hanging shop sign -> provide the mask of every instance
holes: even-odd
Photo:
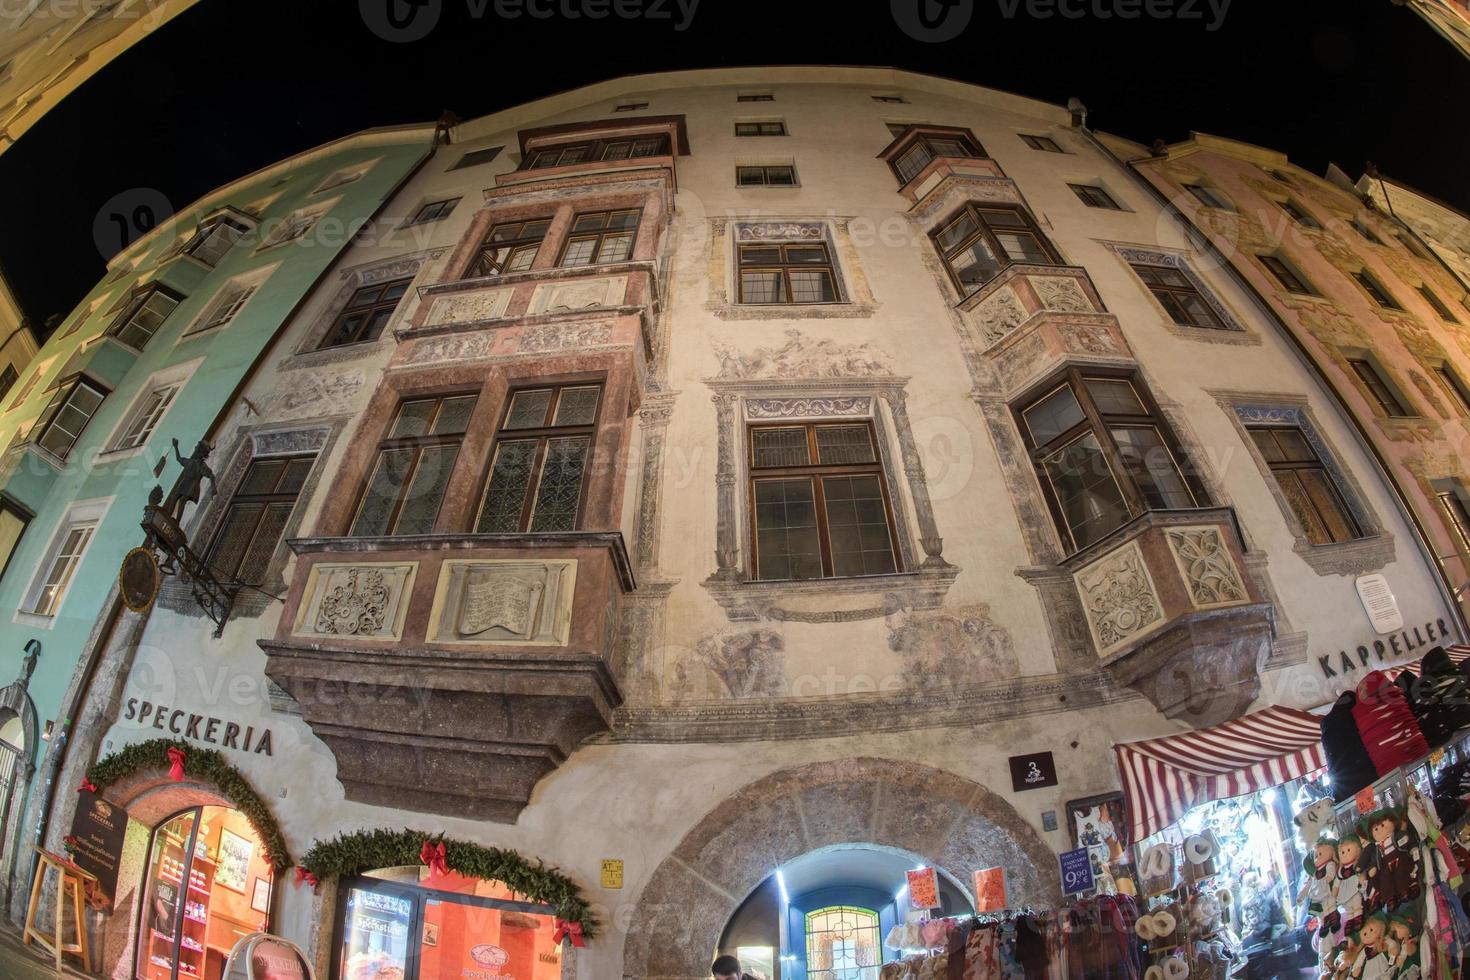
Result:
[[[1059,785],[1053,754],[1048,751],[1029,755],[1010,757],[1009,762],[1014,791],[1019,792],[1044,788]]]
[[[1083,847],[1059,854],[1059,865],[1064,895],[1074,895],[1094,890],[1094,878],[1092,862],[1087,848]]]
[[[974,871],[974,885],[976,901],[976,913],[999,911],[1008,907],[1005,876],[1005,870],[1002,866]]]
[[[161,572],[153,550],[147,547],[135,547],[125,555],[120,567],[118,580],[121,598],[128,609],[136,613],[146,612],[156,599],[161,583]]]
[[[909,889],[909,902],[914,909],[932,909],[940,907],[936,872],[933,867],[907,871],[907,878]]]
[[[87,790],[79,790],[67,843],[74,863],[96,877],[110,907],[116,895],[120,859],[128,822],[128,814],[122,809]]]
[[[1340,650],[1337,654],[1318,655],[1319,666],[1325,678],[1332,678],[1359,671],[1370,671],[1391,658],[1399,658],[1417,649],[1433,646],[1451,638],[1451,633],[1446,619],[1440,618],[1389,635],[1386,639],[1375,639],[1363,645],[1358,645],[1354,651]]]
[[[269,727],[258,730],[249,724],[245,726],[213,716],[198,714],[187,710],[130,697],[125,704],[124,719],[130,721],[137,720],[140,726],[147,726],[195,741],[204,742],[247,753],[273,755],[273,733]]]
[[[601,864],[601,887],[605,889],[619,889],[623,888],[624,872],[624,861],[620,859],[602,859]]]

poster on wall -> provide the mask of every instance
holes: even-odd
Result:
[[[1074,848],[1086,851],[1099,893],[1110,894],[1121,892],[1134,895],[1133,867],[1126,863],[1127,851],[1124,840],[1127,825],[1122,792],[1115,792],[1071,801],[1066,804],[1069,840]]]
[[[83,790],[78,793],[70,834],[76,849],[73,859],[78,866],[97,877],[109,909],[115,897],[118,879],[118,871],[128,820],[126,812],[91,792]]]
[[[936,871],[932,867],[907,871],[910,905],[916,909],[932,909],[940,907]]]
[[[343,933],[342,980],[402,980],[408,968],[410,930],[414,905],[408,898],[375,892],[360,888],[352,888],[347,895]]]
[[[1000,867],[977,870],[974,874],[974,882],[977,913],[1003,910],[1008,907],[1006,892],[1005,869]]]
[[[220,839],[215,876],[215,883],[244,895],[254,844],[248,840],[233,833],[227,829],[222,829]]]

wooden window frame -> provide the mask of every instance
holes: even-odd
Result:
[[[1378,307],[1389,310],[1402,311],[1403,307],[1376,276],[1365,268],[1360,268],[1357,272],[1351,273],[1351,277]]]
[[[27,438],[34,445],[61,460],[67,459],[90,425],[111,391],[99,382],[85,375],[77,374],[57,384],[51,399],[43,410]],[[62,410],[77,390],[84,385],[99,396],[98,406],[87,416],[87,420],[73,437],[63,453],[58,453],[42,443]]]
[[[910,124],[903,131],[918,130],[915,135],[905,138],[900,147],[891,152],[885,151],[890,168],[901,186],[905,186],[913,180],[936,159],[985,159],[986,152],[978,140],[969,131]],[[915,168],[903,168],[899,162],[916,149],[922,149],[927,157]],[[948,152],[941,152],[934,147],[933,143],[940,140],[957,143],[966,151],[958,156]]]
[[[1427,283],[1421,283],[1416,289],[1426,302],[1433,308],[1440,319],[1448,323],[1459,324],[1460,320],[1456,317],[1450,309],[1438,296]]]
[[[760,120],[758,121],[737,121],[734,125],[734,135],[741,138],[750,137],[775,137],[788,135],[784,120]]]
[[[1206,488],[1192,467],[1180,465],[1188,460],[1168,421],[1139,375],[1128,369],[1069,366],[1036,387],[1033,394],[1011,405],[1012,416],[1046,500],[1063,547],[1071,555],[1097,542],[1078,545],[1044,465],[1045,459],[1089,433],[1096,439],[1116,485],[1122,494],[1128,515],[1123,524],[1138,517],[1150,509],[1111,432],[1112,426],[1131,427],[1151,427],[1157,431],[1178,472],[1194,499],[1195,508],[1210,506],[1210,498]],[[1069,386],[1083,414],[1083,419],[1041,444],[1037,445],[1024,413],[1064,387]],[[1085,384],[1087,380],[1124,381],[1130,385],[1146,412],[1143,416],[1104,414],[1099,410]]]
[[[1129,262],[1130,267],[1167,313],[1171,322],[1180,327],[1191,329],[1202,329],[1225,330],[1231,329],[1211,304],[1206,296],[1184,272],[1182,268],[1170,265],[1159,265],[1140,262]],[[1171,297],[1194,297],[1198,299],[1212,321],[1212,325],[1203,325],[1193,322],[1181,323],[1174,313],[1173,309],[1161,294]],[[1153,282],[1146,278],[1143,269],[1173,272],[1185,280],[1185,285]]]
[[[69,520],[61,529],[53,550],[48,550],[40,576],[34,586],[35,592],[23,611],[29,615],[52,619],[58,614],[72,585],[75,581],[76,573],[92,542],[101,523],[100,518]],[[64,580],[55,584],[57,590],[52,594],[52,600],[43,607],[42,603],[48,589],[53,587],[53,578],[64,557],[66,561]],[[85,528],[85,534],[76,553],[66,553],[67,543],[74,532]]]
[[[181,293],[155,282],[139,289],[129,298],[121,311],[117,314],[104,332],[106,336],[112,337],[122,344],[136,350],[142,350],[163,327],[185,298]],[[123,332],[132,324],[134,319],[155,295],[162,295],[174,300],[174,307],[160,320],[158,327],[149,332],[146,340],[140,345],[135,346],[122,337]],[[79,317],[76,322],[78,326],[85,317]]]
[[[1184,183],[1183,187],[1201,206],[1217,210],[1233,211],[1234,207],[1226,197],[1211,185],[1200,183]]]
[[[407,223],[410,226],[435,222],[443,220],[449,216],[462,200],[462,196],[437,200],[428,201],[421,205]],[[442,209],[426,217],[426,212],[434,208]]]
[[[514,272],[527,271],[533,267],[555,218],[548,216],[528,218],[496,223],[487,230],[474,260],[470,264],[463,278],[477,278],[506,275]],[[525,226],[545,221],[547,227],[538,235],[524,235],[497,241],[494,236],[498,230],[515,227],[524,231]],[[534,247],[531,262],[525,269],[515,270],[508,268],[516,254],[529,247]],[[491,256],[492,251],[506,249],[506,255],[501,267],[497,267]]]
[[[750,581],[814,581],[868,577],[835,575],[823,480],[827,476],[875,476],[881,491],[893,564],[893,575],[904,571],[894,513],[876,427],[870,419],[831,419],[808,422],[798,421],[746,424],[747,510],[751,555],[749,573]],[[818,535],[819,553],[823,574],[817,579],[763,579],[759,577],[759,528],[756,509],[756,483],[761,480],[803,479],[811,480]],[[821,464],[815,430],[822,427],[844,427],[862,425],[867,429],[873,450],[874,462],[857,464]],[[809,464],[796,466],[760,467],[755,462],[755,432],[759,430],[788,429],[800,428],[806,431]]]
[[[1321,295],[1316,289],[1296,267],[1292,262],[1278,255],[1272,254],[1261,254],[1256,257],[1280,288],[1293,295],[1314,296]]]
[[[741,188],[750,187],[798,187],[795,166],[788,164],[781,165],[736,165],[736,186]],[[790,179],[785,182],[774,182],[770,180],[770,171],[784,171],[788,174]],[[761,180],[757,181],[749,181],[745,180],[747,173],[753,171],[760,172]]]
[[[323,350],[376,341],[408,294],[414,277],[410,276],[375,284],[360,286],[354,290],[345,307],[334,320],[317,349]],[[360,315],[364,317],[356,331],[347,339],[336,339],[338,332],[350,317]],[[389,313],[375,335],[365,336],[363,328],[373,323],[376,314],[385,310]],[[390,299],[380,298],[387,292],[398,286],[403,286],[403,292]],[[358,302],[358,297],[371,291],[380,299]]]
[[[1331,489],[1333,498],[1343,522],[1350,529],[1350,536],[1341,540],[1312,542],[1308,536],[1308,529],[1303,523],[1302,536],[1314,547],[1322,547],[1361,539],[1367,535],[1362,523],[1349,505],[1346,494],[1307,435],[1307,431],[1301,424],[1281,425],[1247,425],[1243,427],[1253,444],[1253,451],[1258,453],[1271,476],[1280,489],[1281,481],[1277,474],[1281,472],[1308,470],[1319,471],[1324,484]],[[1312,454],[1312,460],[1274,461],[1267,459],[1256,445],[1253,433],[1258,430],[1289,430],[1297,432]],[[1282,488],[1281,493],[1286,499],[1286,509],[1291,512],[1298,524],[1303,522],[1291,504],[1292,497]],[[1309,497],[1308,501],[1317,513],[1318,525],[1325,530],[1330,526],[1322,517],[1316,502]]]
[[[205,564],[217,571],[222,571],[216,563],[220,558],[219,550],[237,504],[259,504],[263,505],[244,547],[234,556],[229,556],[235,565],[229,575],[229,580],[239,582],[240,564],[250,552],[258,537],[271,504],[290,501],[292,505],[281,534],[272,549],[272,556],[285,538],[285,530],[301,499],[302,491],[309,486],[311,471],[318,457],[317,451],[278,456],[254,456],[246,466],[238,484],[222,511],[205,552]],[[246,492],[240,489],[248,484],[251,471],[259,464],[285,463],[276,482],[277,489],[292,463],[301,461],[312,461],[300,488],[294,491]],[[261,582],[247,584],[257,587],[265,583]]]
[[[1366,391],[1371,401],[1378,405],[1379,409],[1389,418],[1412,418],[1417,416],[1406,404],[1403,397],[1387,379],[1384,371],[1366,357],[1347,357],[1347,364],[1360,384]]]
[[[642,207],[628,208],[612,208],[604,210],[576,213],[565,234],[558,253],[556,265],[560,268],[583,268],[612,262],[631,261],[636,251],[643,213]],[[603,260],[601,254],[606,238],[610,235],[621,235],[625,233],[632,234],[628,254],[625,258],[613,260]],[[572,243],[594,239],[593,257],[591,261],[572,266],[563,266]],[[607,219],[601,229],[595,232],[575,232],[576,225],[585,218],[606,214]],[[630,227],[614,228],[608,227],[614,214],[634,214],[634,221]]]
[[[667,132],[655,133],[641,133],[572,142],[551,144],[528,148],[519,170],[524,171],[550,169],[556,167],[595,163],[616,163],[634,160],[672,155],[672,142]],[[627,143],[630,150],[626,156],[608,156],[609,149]],[[580,159],[563,162],[567,154],[577,150],[585,151]],[[635,152],[643,144],[652,144],[651,152]]]
[[[821,306],[838,304],[844,302],[830,245],[824,241],[800,242],[749,243],[737,245],[736,268],[736,290],[737,304],[767,307],[788,306]],[[799,302],[795,300],[790,275],[793,270],[825,272],[832,287],[833,299],[813,302]],[[745,299],[744,276],[746,272],[775,272],[780,273],[784,300],[761,302]],[[821,248],[826,259],[824,263],[790,261],[786,251],[792,248]],[[779,249],[781,257],[779,263],[754,262],[747,264],[744,257],[747,249],[772,249]]]
[[[185,385],[185,379],[154,385],[143,394],[142,400],[125,421],[114,445],[108,447],[107,451],[128,451],[141,448],[147,443]],[[169,392],[166,401],[161,396],[164,392]],[[144,424],[151,417],[151,422]]]
[[[1067,183],[1069,187],[1083,204],[1092,208],[1120,211],[1125,210],[1112,196],[1106,189],[1099,185],[1089,184]]]
[[[1065,152],[1053,138],[1045,135],[1023,133],[1018,135],[1029,148],[1042,152],[1063,153]]]
[[[608,380],[604,375],[586,378],[550,381],[528,380],[507,390],[504,404],[489,451],[473,525],[477,533],[529,533],[530,523],[534,516],[537,498],[543,477],[549,442],[554,439],[587,436],[587,452],[573,530],[581,530],[585,516],[600,428],[604,419]],[[479,528],[494,478],[497,455],[504,442],[538,441],[516,532],[479,532]],[[595,387],[598,391],[597,407],[592,422],[558,426],[552,423],[562,394],[567,389]],[[541,426],[506,429],[517,394],[550,389],[552,393]]]
[[[952,262],[953,257],[965,251],[977,238],[985,237],[994,256],[1008,256],[995,275],[1000,275],[1004,270],[1018,261],[1010,258],[995,236],[994,232],[981,213],[985,211],[1009,211],[1020,215],[1027,231],[1036,238],[1051,261],[1044,264],[1064,266],[1063,258],[1026,208],[1016,205],[968,201],[940,222],[930,234],[931,243],[940,257],[953,285],[963,298],[984,287],[985,283],[978,283],[967,287],[958,276]],[[977,230],[946,250],[939,239],[942,233],[967,213],[976,222]]]
[[[396,536],[405,501],[417,475],[426,446],[457,445],[461,451],[468,432],[431,434],[447,401],[463,397],[480,398],[480,389],[431,393],[402,393],[390,417],[383,437],[377,443],[349,522],[347,536],[356,538],[356,526],[368,501],[376,474],[386,452],[410,447],[416,451],[413,462],[406,471],[382,531],[365,537]],[[405,405],[424,401],[437,401],[434,413],[426,423],[424,435],[392,437],[391,433],[396,426]],[[443,511],[444,499],[441,495],[434,521],[435,526]],[[454,465],[459,466],[460,458],[457,452]]]

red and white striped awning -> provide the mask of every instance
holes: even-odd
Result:
[[[1115,745],[1114,749],[1122,780],[1132,842],[1139,842],[1178,821],[1190,808],[1209,801],[1237,797],[1275,786],[1323,769],[1327,764],[1321,743],[1320,719],[1305,711],[1283,707],[1270,707],[1216,727],[1170,736]]]
[[[1421,672],[1422,661],[1417,659],[1412,662],[1395,667],[1386,669],[1384,672],[1390,680],[1396,679],[1400,674],[1407,672],[1417,677]],[[1470,646],[1460,645],[1452,645],[1445,648],[1450,660],[1457,666],[1463,665],[1470,657]]]

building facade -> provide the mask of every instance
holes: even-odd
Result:
[[[1392,0],[1396,5],[1408,6],[1433,29],[1462,53],[1470,58],[1470,6],[1461,0]]]
[[[8,774],[3,799],[5,897],[23,904],[32,866],[30,848],[39,820],[52,803],[55,765],[82,716],[81,696],[94,681],[99,644],[112,634],[118,570],[125,552],[143,542],[139,525],[158,466],[176,471],[177,445],[187,457],[211,429],[289,314],[333,265],[339,254],[429,150],[432,126],[364,133],[286,160],[215,191],[115,256],[106,275],[20,371],[0,410],[0,439],[6,447],[0,474],[0,519],[5,522],[0,593],[8,611],[4,647],[17,652],[18,675],[3,694],[7,733],[1,761]]]
[[[770,972],[805,978],[806,960],[763,908],[802,870],[791,907],[816,908],[830,883],[809,859],[863,849],[939,868],[950,904],[972,903],[971,872],[1002,866],[1012,903],[1047,904],[1060,896],[1055,856],[1076,834],[1055,814],[1118,787],[1114,744],[1224,723],[1260,706],[1319,707],[1370,669],[1464,634],[1432,549],[1374,454],[1377,447],[1281,322],[1279,311],[1067,110],[990,90],[888,69],[708,70],[617,79],[464,123],[394,195],[379,220],[405,234],[355,241],[292,312],[213,430],[217,485],[185,521],[197,544],[258,556],[259,593],[237,602],[222,631],[170,583],[147,614],[121,611],[101,580],[76,611],[106,615],[79,723],[58,771],[46,842],[59,847],[89,773],[106,802],[129,813],[113,911],[101,927],[108,975],[186,975],[188,924],[153,960],[160,866],[197,859],[211,891],[225,859],[273,929],[311,949],[321,976],[427,971],[466,942],[457,910],[506,897],[455,874],[473,865],[596,936],[562,947],[549,919],[494,905],[500,937],[519,930],[541,976],[704,978],[714,952],[746,944],[780,951]],[[1404,625],[1380,633],[1359,596],[1365,577],[1395,604]],[[158,738],[219,768],[171,777]],[[1009,764],[1031,755],[1056,769],[1038,788]],[[480,967],[510,947],[465,946]]]

